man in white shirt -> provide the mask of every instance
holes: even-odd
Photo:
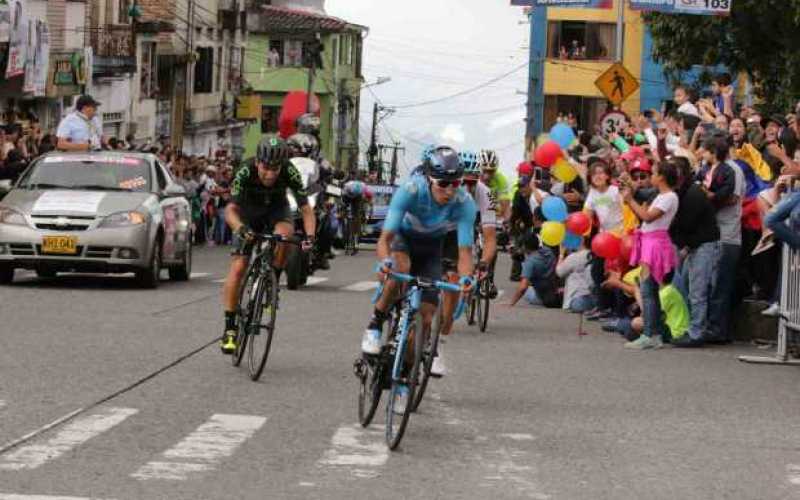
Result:
[[[102,124],[97,114],[97,108],[101,104],[88,95],[82,95],[78,99],[75,107],[75,111],[66,116],[59,125],[57,131],[57,149],[64,151],[88,151],[100,149],[103,145],[102,130]]]

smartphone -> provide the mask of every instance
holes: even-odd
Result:
[[[543,172],[541,168],[537,166],[534,170],[534,180],[540,182],[543,180]]]

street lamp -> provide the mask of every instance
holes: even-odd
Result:
[[[374,86],[376,86],[384,84],[389,82],[393,79],[389,76],[381,76],[383,77],[378,77],[376,81],[371,83],[369,83],[362,85],[362,89]]]

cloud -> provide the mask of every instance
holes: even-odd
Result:
[[[443,129],[440,134],[441,139],[446,142],[450,142],[458,144],[462,144],[466,141],[466,136],[463,125],[459,123],[448,123]]]
[[[490,133],[513,125],[515,126],[519,126],[520,122],[524,120],[526,116],[526,110],[522,108],[495,118],[491,120],[487,128]]]

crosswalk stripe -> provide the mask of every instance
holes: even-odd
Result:
[[[198,273],[193,272],[190,276],[191,279],[195,279],[204,278],[211,276],[211,273],[197,272]]]
[[[162,460],[147,463],[130,476],[142,480],[160,479],[165,480],[187,480],[190,474],[211,471],[217,462],[232,455],[234,451],[264,425],[267,418],[258,416],[215,414],[183,440],[163,453]]]
[[[325,277],[318,277],[312,276],[307,278],[307,286],[311,286],[323,283],[329,280],[329,278]]]
[[[787,479],[789,483],[796,486],[800,486],[800,465],[796,464],[789,464],[787,467],[787,473],[788,471]]]
[[[380,425],[370,429],[365,429],[358,425],[339,427],[332,439],[332,447],[327,451],[319,462],[320,465],[334,467],[346,467],[351,468],[351,472],[354,476],[362,478],[370,478],[378,475],[378,469],[386,463],[389,457],[388,450],[382,438],[384,432]]]
[[[341,288],[345,291],[358,292],[363,292],[375,289],[378,287],[378,282],[374,281],[361,281],[348,286]]]
[[[98,413],[79,418],[68,424],[51,438],[42,444],[33,444],[25,446],[2,457],[0,461],[0,469],[9,470],[35,469],[49,461],[55,459],[74,448],[121,423],[130,416],[136,414],[139,410],[128,408],[116,408],[112,407]]]
[[[4,400],[0,399],[0,409],[1,409],[6,406],[6,402]]]
[[[67,496],[58,496],[46,495],[10,494],[0,493],[0,500],[101,500],[96,498],[81,497]]]

